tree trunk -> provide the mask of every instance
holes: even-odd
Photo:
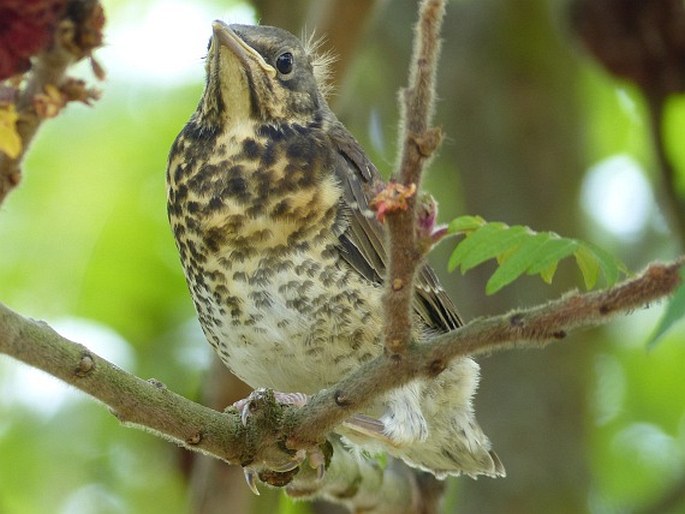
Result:
[[[486,219],[525,224],[539,230],[552,230],[570,237],[578,233],[577,199],[582,170],[576,79],[576,65],[569,51],[571,40],[564,40],[559,28],[564,14],[557,3],[539,0],[482,0],[451,5],[442,72],[442,110],[450,111],[446,129],[452,144],[444,148],[455,168],[449,180],[454,183],[461,179],[465,201],[463,212],[483,215]],[[541,351],[509,352],[482,359],[482,384],[475,403],[479,418],[508,470],[506,480],[462,480],[459,513],[528,513],[537,512],[578,513],[586,510],[589,477],[585,460],[584,427],[590,352],[588,346],[576,341],[567,345],[558,344]],[[498,312],[550,298],[571,285],[563,278],[555,280],[556,288],[543,287],[538,277],[518,282],[493,297],[482,296],[484,277],[477,274],[456,280],[462,302],[458,302],[467,318],[488,312]]]

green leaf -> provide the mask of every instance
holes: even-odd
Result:
[[[580,246],[574,253],[577,264],[581,271],[584,279],[585,285],[587,289],[592,289],[597,281],[600,267],[599,260],[595,254],[586,246]]]
[[[466,215],[457,218],[451,221],[448,226],[448,233],[453,234],[471,232],[481,227],[486,224],[485,220],[479,216],[474,216]]]
[[[504,261],[487,282],[486,289],[486,294],[493,294],[526,272],[529,267],[534,263],[536,258],[540,255],[540,251],[549,237],[548,234],[538,233],[530,237],[523,241],[514,254]]]
[[[509,226],[501,222],[486,222],[478,216],[463,216],[450,223],[449,232],[465,234],[463,240],[457,244],[449,259],[448,268],[451,272],[459,266],[462,273],[490,259],[496,259],[498,267],[486,284],[486,292],[491,295],[524,274],[533,275],[539,274],[546,283],[551,283],[557,269],[559,261],[573,255],[582,274],[585,286],[589,289],[595,286],[601,273],[609,286],[615,283],[622,274],[627,274],[625,266],[617,259],[607,252],[596,246],[576,239],[564,238],[553,232],[536,233],[526,226]]]
[[[529,229],[521,226],[509,227],[502,223],[492,223],[485,225],[474,232],[461,244],[457,246],[450,259],[450,265],[459,265],[462,273],[488,260],[496,257],[518,245],[522,239],[529,235]]]
[[[681,280],[681,284],[676,291],[668,303],[664,313],[652,335],[650,337],[647,342],[648,349],[654,348],[656,344],[673,325],[685,317],[685,268],[681,268],[679,272]]]
[[[553,262],[546,268],[539,271],[540,275],[544,282],[550,285],[556,272],[558,266],[558,262]]]
[[[463,261],[474,248],[478,246],[483,239],[486,240],[499,233],[506,225],[499,223],[489,223],[469,234],[467,236],[455,249],[451,255],[448,264],[448,269],[452,271],[463,262]],[[462,273],[465,271],[462,267]]]
[[[537,274],[542,274],[544,270],[549,270],[552,265],[555,269],[559,261],[571,255],[578,248],[579,244],[576,240],[563,238],[553,233],[549,233],[549,238],[539,252],[538,260],[532,263],[526,272],[530,275]]]

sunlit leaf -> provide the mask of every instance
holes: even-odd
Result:
[[[475,216],[465,215],[457,218],[451,221],[448,226],[448,233],[453,234],[470,232],[475,230],[486,224],[485,220],[479,216]]]
[[[600,265],[599,260],[595,254],[586,246],[580,246],[574,253],[577,264],[582,273],[586,288],[590,289],[594,287],[597,281],[599,275]]]
[[[451,272],[459,266],[462,273],[488,260],[495,259],[499,266],[486,284],[486,293],[492,294],[515,280],[522,275],[540,275],[545,282],[551,283],[560,261],[573,255],[582,274],[587,289],[595,287],[601,271],[608,285],[615,283],[621,275],[627,273],[624,265],[609,253],[593,245],[575,239],[565,238],[551,232],[537,233],[525,226],[509,226],[500,222],[485,222],[481,217],[465,216],[453,221],[450,225],[450,232],[463,234],[464,238],[456,247],[450,256],[448,267]]]
[[[493,294],[519,277],[526,272],[539,253],[540,248],[542,248],[548,236],[545,234],[535,234],[525,240],[509,258],[505,260],[486,283],[486,294]]]
[[[525,236],[527,229],[523,227],[508,227],[501,223],[491,223],[483,226],[470,234],[464,242],[457,246],[450,259],[451,270],[459,264],[462,273],[488,260],[496,257],[516,245]]]

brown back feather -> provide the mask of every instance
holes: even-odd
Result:
[[[385,273],[387,261],[387,255],[383,228],[370,211],[369,204],[374,184],[381,180],[380,174],[363,151],[358,143],[339,121],[335,120],[328,131],[332,141],[339,154],[334,170],[342,185],[344,198],[351,208],[346,214],[349,223],[346,229],[339,237],[342,247],[343,259],[364,277],[375,283],[382,283]],[[416,278],[416,292],[414,308],[421,319],[428,327],[443,332],[458,328],[462,323],[455,306],[440,284],[433,270],[427,265],[423,265]]]

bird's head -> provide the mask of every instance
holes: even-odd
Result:
[[[270,123],[308,121],[323,109],[327,109],[323,95],[325,89],[326,63],[296,37],[282,29],[267,26],[229,25],[217,20],[213,24],[213,35],[209,44],[206,66],[207,76],[206,86],[200,105],[200,113],[205,123],[228,125],[254,120]]]

